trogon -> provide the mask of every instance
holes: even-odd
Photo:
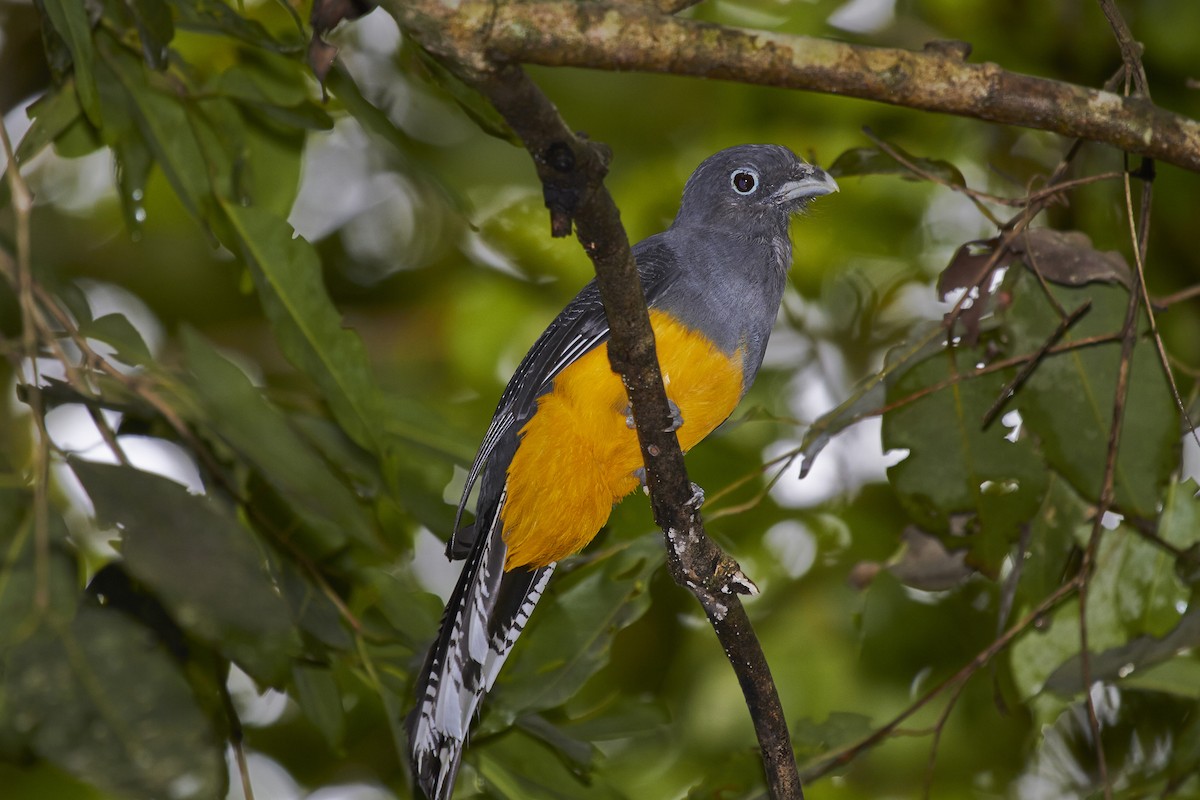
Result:
[[[417,703],[407,722],[414,778],[430,800],[450,798],[471,719],[533,611],[558,561],[584,548],[606,522],[614,505],[639,486],[643,465],[624,385],[610,367],[607,351],[609,328],[594,280],[565,307],[533,345],[504,390],[466,480],[447,555],[467,559],[416,687]],[[681,448],[686,452],[723,422],[749,389],[762,362],[792,259],[789,219],[813,199],[839,189],[832,177],[778,145],[741,145],[718,152],[701,163],[686,182],[678,215],[667,230],[649,237],[632,248],[648,305],[664,382]],[[460,524],[474,484],[479,484],[473,524]]]

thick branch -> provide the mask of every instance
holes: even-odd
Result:
[[[966,64],[964,48],[929,46],[921,52],[849,44],[818,38],[740,29],[662,15],[637,8],[571,2],[501,3],[468,0],[453,10],[432,9],[459,52],[473,52],[492,61],[678,74],[844,95],[918,109],[1043,130],[1107,144],[1200,172],[1200,123],[1158,107],[1145,97],[1128,97],[1058,81],[1011,72],[991,63]],[[421,27],[420,1],[396,10],[405,25]]]

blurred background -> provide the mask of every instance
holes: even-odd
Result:
[[[763,590],[746,602],[773,669],[799,754],[811,765],[893,717],[988,646],[998,634],[1002,583],[951,563],[944,582],[895,567],[918,544],[886,475],[907,453],[883,450],[877,416],[837,434],[802,481],[795,453],[808,425],[846,399],[912,329],[947,312],[934,283],[961,244],[997,233],[969,200],[942,187],[889,174],[840,178],[841,194],[819,200],[794,226],[795,265],[763,373],[729,422],[687,457],[692,479],[706,488],[708,529]],[[408,424],[437,433],[438,452],[408,451],[405,468],[426,476],[418,490],[434,510],[378,516],[404,533],[379,567],[422,597],[419,630],[426,636],[458,572],[441,554],[465,471],[506,380],[535,337],[592,274],[575,239],[552,239],[535,174],[525,151],[484,131],[446,83],[435,78],[383,10],[334,31],[340,62],[380,117],[369,121],[338,93],[325,105],[313,80],[304,89],[329,120],[308,130],[263,124],[248,147],[258,182],[275,185],[295,232],[316,246],[325,285],[345,321],[364,341],[374,377]],[[625,606],[602,630],[615,637],[578,693],[545,714],[558,733],[508,735],[504,681],[484,715],[460,787],[461,797],[752,797],[758,768],[751,725],[735,679],[697,605],[660,569],[644,568]],[[974,188],[1017,198],[1054,168],[1070,144],[1052,135],[835,97],[666,76],[529,68],[570,126],[613,148],[610,188],[632,242],[670,225],[687,175],[709,153],[744,142],[777,142],[826,167],[847,149],[872,146],[863,128],[917,156],[951,162]],[[35,195],[31,245],[39,276],[80,293],[96,319],[112,311],[127,316],[161,365],[183,364],[181,330],[197,331],[285,409],[313,410],[311,384],[287,361],[244,268],[183,204],[162,170],[152,170],[139,196],[122,195],[111,148],[65,137],[22,169]],[[1013,677],[1013,659],[1040,657],[1031,647],[1003,653],[965,685],[935,742],[930,735],[949,694],[904,723],[902,734],[806,787],[809,798],[1087,797],[1098,790],[1079,699],[1030,692]],[[970,41],[973,61],[1089,86],[1101,86],[1120,65],[1120,54],[1098,5],[1086,0],[803,0],[708,0],[684,15],[726,24],[918,50],[935,38]],[[257,800],[372,800],[408,796],[385,708],[349,659],[331,662],[342,708],[336,737],[314,721],[291,692],[270,689],[236,669],[228,682],[244,728],[250,775]],[[1189,661],[1169,690],[1109,696],[1106,708],[1125,743],[1108,765],[1122,797],[1157,796],[1200,739],[1194,708],[1199,664]],[[1194,119],[1200,116],[1199,4],[1193,0],[1138,0],[1121,6],[1144,54],[1155,103]],[[1150,293],[1164,297],[1198,283],[1196,175],[1158,166],[1147,268]],[[14,142],[30,128],[27,108],[52,82],[36,11],[30,3],[3,1],[0,5],[0,105]],[[1111,181],[1083,188],[1042,217],[1042,225],[1087,232],[1097,249],[1131,253],[1122,185]],[[0,764],[0,794],[7,798],[97,798],[110,796],[45,760],[18,758]],[[111,535],[90,521],[92,506],[69,469],[57,463],[53,484],[87,577],[112,556]],[[153,431],[120,431],[132,464],[202,491],[201,472],[185,447]],[[622,503],[590,553],[618,547],[656,560],[657,537],[645,498]],[[100,462],[114,460],[84,406],[65,403],[47,416],[49,434],[61,449]],[[1158,325],[1182,375],[1200,368],[1200,307],[1192,300],[1161,314]],[[230,66],[229,41],[179,26],[171,44],[201,84]],[[15,464],[30,445],[30,422],[10,362],[1,366],[0,437]],[[1120,153],[1086,144],[1073,169],[1078,176],[1121,169]],[[247,0],[243,13],[273,30],[286,27],[287,16],[275,2]],[[0,299],[3,335],[16,337],[16,302],[7,289]],[[546,784],[529,786],[503,768],[525,759]],[[554,639],[558,629],[536,617],[526,637]],[[230,800],[244,796],[234,759],[229,753]],[[1200,475],[1195,448],[1183,454],[1182,478]],[[543,606],[583,584],[567,575]],[[573,764],[563,734],[591,753]],[[518,647],[513,674],[535,669]],[[0,226],[11,241],[12,217],[6,208]]]

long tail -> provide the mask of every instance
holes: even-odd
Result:
[[[500,533],[499,513],[494,513],[490,529],[478,533],[445,611],[438,637],[430,650],[416,692],[417,703],[406,722],[414,777],[429,800],[447,800],[451,797],[470,723],[483,694],[491,688],[503,664],[536,605],[553,570],[554,564],[531,571],[520,569],[505,573],[503,569],[507,549]]]

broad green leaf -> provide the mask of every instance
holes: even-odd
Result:
[[[48,521],[48,545],[43,552],[37,540],[32,494],[22,490],[0,488],[0,657],[10,647],[26,639],[47,621],[67,621],[73,613],[79,590],[75,563],[66,548],[67,529],[58,513],[52,510]],[[40,606],[38,597],[45,597],[46,606]]]
[[[1185,550],[1200,542],[1200,488],[1194,479],[1174,480],[1168,488],[1164,507],[1159,522],[1159,535],[1163,540],[1176,547]]]
[[[239,61],[222,72],[213,83],[212,90],[224,97],[238,101],[244,105],[289,128],[326,130],[332,127],[332,120],[326,112],[312,101],[309,93],[310,75],[300,62],[261,50],[242,50]]]
[[[185,488],[165,478],[127,467],[73,460],[69,463],[93,501],[99,523],[122,527],[121,550],[127,571],[154,592],[179,626],[237,662],[261,683],[277,684],[286,672],[291,657],[299,652],[299,639],[288,607],[271,580],[252,535],[232,515],[207,498],[189,494]]]
[[[907,180],[923,180],[922,176],[917,175],[890,155],[875,147],[861,147],[848,150],[839,155],[828,169],[829,174],[835,177],[843,177],[867,175],[897,175]],[[965,186],[966,182],[959,169],[947,161],[913,156],[893,143],[891,147],[906,160],[925,172],[935,176],[954,186]]]
[[[572,717],[571,721],[562,726],[563,730],[576,739],[592,742],[609,741],[656,735],[670,722],[670,712],[663,701],[642,697],[633,698],[620,693],[609,696],[602,705],[589,709],[584,716],[575,718],[576,709],[572,708],[573,704],[568,704],[567,711]]]
[[[551,747],[566,766],[574,771],[588,771],[593,768],[598,749],[589,742],[580,739],[538,714],[530,714],[517,719],[516,728]]]
[[[296,53],[302,51],[308,43],[300,32],[283,40],[275,38],[257,21],[244,16],[222,0],[173,0],[172,5],[177,15],[176,23],[179,28],[204,33],[221,34],[250,45],[282,53]]]
[[[1200,661],[1194,651],[1176,655],[1161,663],[1142,669],[1136,669],[1119,680],[1121,686],[1166,693],[1193,700],[1200,700]]]
[[[346,723],[339,687],[330,668],[297,664],[293,669],[293,680],[296,690],[296,698],[305,715],[321,733],[331,747],[340,747],[344,737]]]
[[[791,733],[794,747],[801,758],[812,758],[831,752],[865,738],[875,730],[870,717],[862,714],[839,711],[833,711],[822,722],[817,723],[809,719],[802,719],[792,726]]]
[[[1017,605],[1018,613],[1039,603],[1061,586],[1063,582],[1071,577],[1067,572],[1071,560],[1078,547],[1075,533],[1090,517],[1091,509],[1070,487],[1063,478],[1052,472],[1049,481],[1049,486],[1040,508],[1032,521],[1028,547],[1020,567],[1021,571],[1017,588]]]
[[[69,83],[48,92],[28,107],[27,113],[34,121],[26,133],[16,147],[16,155],[18,162],[23,164],[43,150],[47,145],[56,140],[79,119],[82,111],[78,95],[74,90],[74,85]]]
[[[1108,788],[1121,787],[1114,796],[1127,799],[1176,795],[1165,788],[1170,780],[1181,782],[1200,766],[1200,751],[1187,747],[1188,738],[1194,739],[1200,728],[1197,718],[1200,704],[1157,692],[1113,689],[1096,695],[1097,714],[1102,722],[1101,741],[1107,766]],[[1105,785],[1096,761],[1096,752],[1087,709],[1081,700],[1064,710],[1053,723],[1041,728],[1039,742],[1022,777],[1015,784],[1015,796],[1091,798],[1105,795]]]
[[[884,368],[862,381],[849,398],[814,422],[806,431],[801,444],[802,461],[800,475],[802,479],[811,469],[816,457],[838,433],[865,418],[879,415],[886,402],[886,386],[897,381],[910,368],[936,350],[939,341],[946,336],[941,324],[932,324],[916,331],[909,341],[899,345],[889,352]]]
[[[1097,501],[1101,488],[1120,358],[1119,342],[1071,350],[1044,358],[1010,403],[1019,409],[1027,429],[1036,434],[1049,465],[1064,475],[1086,499]],[[1115,472],[1116,505],[1119,510],[1146,518],[1155,518],[1163,489],[1178,460],[1180,420],[1152,342],[1142,337],[1133,349],[1126,408]],[[1004,319],[1010,348],[1013,355],[1037,352],[1060,322],[1035,277],[1022,270],[1011,284],[1012,304]],[[1077,288],[1055,285],[1050,288],[1060,304],[1069,311],[1090,300],[1091,309],[1062,338],[1062,344],[1121,331],[1129,295],[1121,285],[1091,283]]]
[[[225,795],[227,779],[223,747],[175,662],[166,654],[152,634],[119,613],[85,605],[71,623],[47,629],[12,653],[4,677],[11,718],[39,756],[121,798],[169,798],[205,800]]]
[[[128,136],[123,138],[112,146],[118,167],[117,172],[117,188],[121,201],[127,230],[134,240],[140,238],[147,214],[145,199],[146,186],[154,161],[154,157],[144,140],[138,136]]]
[[[360,572],[359,592],[354,598],[355,608],[377,608],[387,625],[389,636],[396,638],[414,652],[426,648],[437,631],[443,610],[443,603],[436,595],[418,589],[387,569],[373,568]]]
[[[102,122],[95,78],[92,72],[95,58],[91,26],[85,4],[74,0],[42,0],[41,8],[57,32],[62,38],[71,54],[75,80],[75,90],[79,98],[80,105],[90,121],[97,126]]]
[[[250,268],[260,298],[287,358],[314,381],[339,423],[353,440],[365,448],[378,451],[383,447],[378,425],[382,417],[383,399],[373,379],[365,347],[357,334],[342,327],[341,318],[324,287],[319,257],[308,242],[294,235],[292,228],[274,213],[251,207],[245,208],[227,203],[223,205],[238,241],[228,243],[231,249],[240,254]]]
[[[514,732],[499,738],[473,753],[468,749],[468,756],[493,796],[507,800],[526,800],[534,797],[546,800],[618,800],[624,795],[601,780],[588,781],[567,768],[552,748],[526,734]]]
[[[1103,533],[1087,597],[1087,618],[1092,680],[1113,680],[1170,657],[1182,648],[1195,646],[1200,640],[1200,614],[1191,609],[1181,616],[1188,594],[1176,578],[1172,562],[1163,563],[1161,551],[1124,526]],[[1027,631],[1014,645],[1012,659],[1014,678],[1023,694],[1035,694],[1045,688],[1066,696],[1081,691],[1079,616],[1078,601],[1072,601],[1057,608],[1047,629]],[[1075,536],[1084,542],[1091,534],[1090,523],[1077,527]]]
[[[1057,608],[1049,617],[1049,622],[1030,628],[1020,636],[1009,650],[1010,669],[1018,695],[1023,700],[1029,700],[1043,691],[1047,680],[1064,662],[1077,657],[1080,649],[1079,622],[1079,605],[1077,600],[1072,599]],[[1076,691],[1079,685],[1077,680],[1069,693]],[[1089,631],[1094,637],[1096,629],[1090,626]]]
[[[290,126],[266,123],[252,115],[245,114],[244,106],[239,109],[243,118],[240,123],[244,140],[244,159],[237,174],[237,191],[239,195],[251,199],[255,206],[272,211],[284,219],[290,212],[297,197],[304,160],[303,153],[307,141],[305,132]]]
[[[231,165],[208,164],[188,111],[176,96],[149,84],[143,62],[122,48],[101,38],[99,42],[102,89],[107,82],[113,85],[112,100],[106,107],[123,105],[123,110],[186,208],[196,217],[207,220],[211,206],[212,190],[210,176],[229,175]],[[105,140],[116,146],[125,136],[134,135],[123,125],[114,129],[110,126],[104,130]]]
[[[174,26],[170,8],[164,0],[132,0],[128,5],[128,9],[132,12],[146,63],[151,69],[162,70],[166,68],[168,57],[168,46],[174,37]]]
[[[450,71],[440,62],[420,48],[417,55],[425,69],[423,74],[459,106],[462,111],[485,133],[518,147],[522,145],[520,138],[493,105],[476,90]]]
[[[329,597],[302,573],[298,567],[285,560],[278,560],[275,567],[284,597],[292,611],[293,617],[301,631],[326,647],[337,650],[348,651],[354,649],[354,640],[348,632],[337,607]]]
[[[184,328],[182,339],[192,379],[190,385],[200,408],[201,424],[255,467],[263,479],[278,492],[309,533],[304,539],[314,556],[324,556],[344,546],[348,537],[370,547],[378,547],[378,541],[372,524],[362,503],[345,484],[339,481],[318,454],[312,450],[289,424],[286,417],[267,401],[241,370],[222,356],[190,328]]]
[[[662,543],[655,536],[644,536],[632,541],[606,558],[592,563],[558,583],[553,580],[499,678],[492,699],[492,706],[516,717],[529,712],[553,708],[569,700],[585,682],[608,662],[611,645],[616,634],[639,618],[649,606],[648,581],[664,559]]]
[[[706,761],[701,772],[693,778],[685,800],[755,800],[763,796],[763,775],[762,758],[757,750],[746,747],[723,753]]]
[[[993,575],[1023,523],[1034,516],[1047,486],[1048,474],[1033,443],[1025,438],[1009,442],[1004,426],[981,427],[985,412],[1002,393],[1009,376],[1000,371],[943,384],[970,370],[984,357],[981,349],[961,347],[943,349],[910,369],[888,388],[887,402],[895,404],[934,388],[930,393],[884,414],[882,432],[884,450],[908,449],[910,455],[888,470],[889,481],[908,511],[923,528],[949,537],[947,544],[969,546],[972,564]],[[962,515],[972,515],[978,522],[961,530],[951,524]]]
[[[1162,636],[1176,626],[1187,603],[1190,591],[1178,578],[1173,557],[1165,551],[1123,526],[1106,532],[1096,557],[1096,569],[1089,593],[1089,626],[1091,614],[1097,614],[1101,624],[1110,616],[1115,618],[1129,638],[1143,634]]]
[[[1089,667],[1092,681],[1116,681],[1124,678],[1140,676],[1143,672],[1160,664],[1167,664],[1184,654],[1193,652],[1200,644],[1200,608],[1193,604],[1183,615],[1176,626],[1162,636],[1142,635],[1112,646],[1094,645]],[[1075,652],[1046,676],[1045,687],[1061,695],[1070,695],[1079,691],[1082,684],[1082,670],[1077,643]]]
[[[114,312],[80,325],[80,333],[89,338],[96,339],[112,346],[116,351],[120,359],[131,366],[148,364],[153,361],[153,357],[141,335],[125,315]]]

